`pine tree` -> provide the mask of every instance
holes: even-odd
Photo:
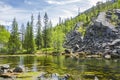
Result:
[[[33,53],[35,50],[35,43],[33,31],[33,20],[34,22],[33,13],[31,17],[31,18],[30,31],[30,43],[31,41],[30,46],[30,53]]]
[[[27,25],[24,38],[24,47],[27,51],[28,52],[29,52],[29,48],[30,40],[29,42],[30,32],[30,23],[28,21]]]
[[[22,48],[23,50],[24,41],[25,31],[25,27],[23,23],[21,26],[21,38]]]
[[[16,19],[14,18],[12,25],[12,29],[8,43],[8,47],[9,51],[8,49],[9,52],[14,54],[15,53],[19,50],[21,45],[19,37],[18,29],[18,25]]]
[[[42,48],[42,41],[43,43],[42,38],[41,25],[42,27],[41,23],[40,14],[39,12],[37,25],[37,30],[36,41],[35,39],[37,47],[38,50]]]
[[[33,53],[35,50],[35,44],[33,32],[33,14],[31,17],[31,23],[29,23],[28,21],[26,30],[25,34],[24,47],[27,51],[27,53]]]
[[[53,35],[52,36],[53,29],[51,19],[48,24],[48,32],[49,44],[50,47],[53,47],[52,43],[52,39]]]
[[[47,13],[45,13],[44,18],[44,24],[43,37],[44,44],[44,48],[47,48],[51,46],[48,44],[50,44],[49,40],[49,36],[48,23],[48,17]]]

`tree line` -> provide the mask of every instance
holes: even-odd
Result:
[[[25,27],[22,23],[21,29],[19,32],[18,28],[18,24],[15,18],[13,20],[12,25],[12,29],[10,33],[10,37],[8,43],[8,52],[11,53],[17,53],[22,50],[23,50],[27,53],[34,53],[35,50],[39,50],[43,48],[50,48],[51,38],[52,37],[51,34],[52,25],[51,21],[49,21],[47,13],[45,13],[43,21],[44,21],[43,31],[42,28],[41,19],[40,12],[38,15],[38,19],[36,24],[34,27],[34,18],[32,14],[31,19],[31,21],[28,21]],[[35,31],[36,35],[34,35],[34,31],[35,27],[37,27]]]

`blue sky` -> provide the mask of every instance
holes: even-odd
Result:
[[[58,20],[60,16],[63,19],[67,18],[74,17],[78,14],[78,9],[79,7],[81,12],[82,12],[87,9],[91,7],[97,3],[99,1],[106,1],[104,0],[0,0],[0,24],[6,25],[10,26],[14,17],[16,17],[16,18],[19,23],[19,25],[23,23],[26,24],[30,19],[31,14],[35,15],[34,16],[34,22],[38,21],[37,20],[37,16],[40,11],[41,15],[41,18],[43,18],[45,12],[49,13],[48,14],[49,19],[52,21],[53,25],[56,25],[57,24],[59,20]]]

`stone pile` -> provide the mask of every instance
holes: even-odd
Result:
[[[80,45],[81,47],[80,43],[82,43],[82,39],[81,32],[80,34],[78,30],[77,32],[77,30],[82,23],[77,23],[74,28],[74,29],[69,32],[66,36],[66,40],[64,44],[64,47],[68,49],[70,49],[73,51],[71,52],[75,52],[78,48],[79,50]],[[78,44],[79,44],[79,45],[78,46]],[[65,49],[65,51],[66,51],[66,50]]]
[[[93,23],[93,24],[89,26],[86,30],[86,33],[83,39],[82,38],[79,32],[76,32],[76,30],[74,30],[68,33],[66,37],[66,41],[65,43],[65,47],[68,48],[72,50],[74,51],[72,52],[85,52],[94,54],[99,53],[108,54],[108,53],[116,55],[120,55],[120,25],[118,25],[116,26],[111,23],[110,20],[112,16],[112,11],[109,10],[108,12],[100,12],[97,18]],[[118,17],[120,17],[119,12],[120,14],[120,10],[115,10],[114,14],[115,13]],[[77,44],[77,49],[75,49],[76,47]],[[68,47],[66,47],[66,46],[70,46]]]

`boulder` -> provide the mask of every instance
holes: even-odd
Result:
[[[112,15],[112,10],[108,10],[106,13],[106,15]]]
[[[114,9],[115,14],[119,17],[117,18],[120,19],[120,9]]]
[[[1,66],[0,70],[4,72],[2,73],[7,73],[10,67],[8,64],[5,64]]]
[[[5,64],[1,66],[1,69],[5,70],[3,69],[9,69],[11,67],[7,64]]]
[[[24,68],[20,66],[17,67],[12,71],[18,73],[24,72]]]
[[[4,73],[4,71],[0,69],[0,75]]]
[[[60,75],[56,73],[55,73],[51,74],[51,76],[52,80],[59,80],[59,77]]]
[[[70,74],[65,74],[63,78],[61,79],[65,80],[69,80],[70,76]]]
[[[119,47],[120,43],[120,39],[117,39],[113,41],[110,45],[113,46],[118,45]]]
[[[64,50],[66,54],[70,54],[72,52],[68,49],[66,49]]]
[[[109,59],[111,59],[111,55],[110,54],[106,54],[105,56],[104,54],[104,58]]]

